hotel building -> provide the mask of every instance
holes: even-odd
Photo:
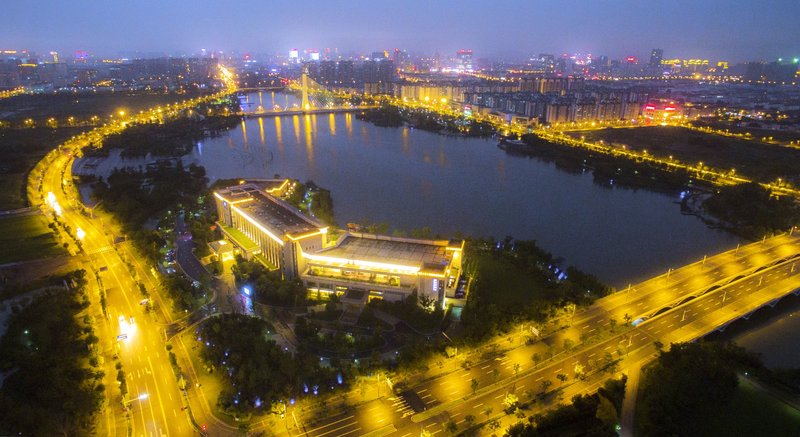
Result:
[[[344,294],[352,299],[366,301],[375,297],[394,301],[404,299],[414,292],[443,304],[446,298],[454,298],[462,267],[463,241],[433,240],[402,238],[353,232],[344,232],[336,238],[329,238],[328,228],[283,200],[293,186],[288,180],[265,180],[228,187],[215,192],[220,227],[224,235],[244,258],[257,260],[271,269],[278,269],[286,279],[299,278],[311,292]]]

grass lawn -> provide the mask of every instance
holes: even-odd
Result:
[[[728,405],[720,410],[719,414],[708,418],[696,431],[695,436],[795,436],[800,435],[800,412],[759,389],[744,379],[740,379],[738,388],[731,399]]]
[[[633,128],[612,128],[593,131],[578,131],[569,133],[576,138],[584,136],[589,140],[602,140],[608,144],[623,144],[633,150],[646,150],[652,155],[663,158],[671,156],[680,161],[692,164],[702,162],[708,166],[724,170],[735,169],[738,174],[744,175],[759,181],[770,182],[778,178],[791,179],[800,177],[800,167],[795,163],[800,162],[800,150],[769,144],[694,131],[686,128],[667,126],[648,126]]]
[[[33,215],[19,215],[4,217],[0,217],[0,264],[55,256],[65,254],[65,250],[57,244],[52,235],[52,231],[47,226],[47,220],[43,216],[37,214]]]

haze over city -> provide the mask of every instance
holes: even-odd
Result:
[[[523,57],[535,53],[588,53],[617,57],[644,55],[651,47],[661,47],[676,57],[724,59],[731,62],[772,59],[796,52],[800,34],[795,17],[800,16],[800,3],[790,0],[747,1],[743,0],[675,1],[671,2],[611,1],[503,1],[488,3],[484,1],[346,1],[269,2],[248,0],[229,3],[206,1],[116,1],[105,2],[45,0],[33,5],[27,2],[5,2],[0,20],[0,40],[7,47],[25,48],[41,52],[85,50],[105,56],[115,56],[122,52],[161,53],[167,55],[197,53],[202,47],[210,51],[282,52],[294,47],[309,49],[338,48],[340,52],[399,48],[417,53],[449,52],[469,47],[482,57]]]
[[[0,436],[496,437],[797,436],[800,431],[800,73],[800,1],[469,0],[345,1],[43,0],[5,3],[0,9]]]

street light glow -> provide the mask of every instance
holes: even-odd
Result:
[[[84,230],[81,229],[83,228],[78,227],[76,231],[76,236],[79,240],[83,240],[86,234]]]

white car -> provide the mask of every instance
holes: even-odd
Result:
[[[119,325],[120,331],[119,335],[117,337],[118,340],[124,340],[128,338],[129,330],[129,325],[127,320],[125,316],[121,314],[118,318]]]

